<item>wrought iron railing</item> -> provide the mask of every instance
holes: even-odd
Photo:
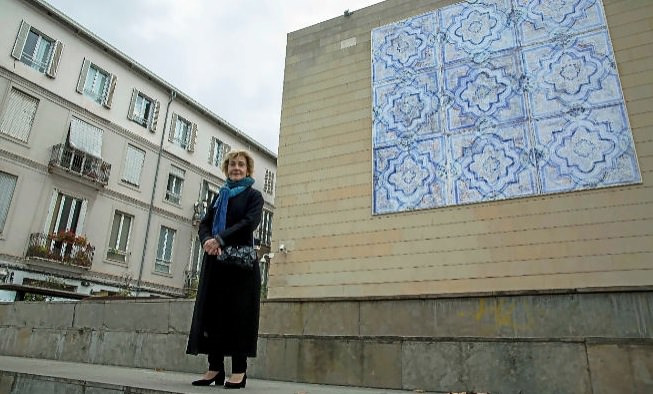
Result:
[[[75,266],[89,269],[92,264],[95,248],[87,241],[85,237],[76,235],[73,232],[63,232],[46,234],[40,233],[34,233],[30,234],[28,249],[27,248],[26,257],[37,257],[59,262],[63,264]]]
[[[50,159],[49,166],[63,169],[69,172],[74,173],[101,185],[107,185],[109,178],[111,168],[111,164],[104,161],[81,150],[75,148],[67,144],[53,145]]]

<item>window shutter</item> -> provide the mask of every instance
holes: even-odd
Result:
[[[173,113],[170,127],[168,140],[169,142],[173,142],[174,140],[175,129],[176,127],[178,115]]]
[[[12,56],[16,59],[20,60],[25,43],[30,30],[31,26],[23,20],[20,26],[17,38],[16,38],[12,52]]]
[[[71,146],[98,158],[101,158],[103,130],[77,118],[73,117],[71,121],[68,142]]]
[[[159,112],[160,106],[160,102],[156,99],[153,104],[153,108],[150,115],[149,124],[149,128],[151,132],[155,132],[157,127]]]
[[[125,166],[123,170],[123,180],[127,181],[134,185],[140,185],[140,178],[144,162],[145,156],[145,151],[139,149],[131,145],[128,145],[126,155],[125,162]]]
[[[130,121],[134,119],[134,113],[135,103],[138,96],[138,90],[135,88],[133,88],[132,95],[130,103],[128,112],[127,117]]]
[[[211,137],[211,141],[209,151],[208,163],[211,165],[215,164],[214,163],[215,158],[214,151],[216,142],[216,138],[215,137]]]
[[[27,142],[34,119],[39,100],[28,95],[12,87],[5,113],[0,124],[0,132],[9,135],[22,141]]]
[[[77,225],[75,230],[74,230],[76,234],[81,234],[83,230],[84,223],[87,210],[87,206],[88,202],[86,199],[82,199],[84,200],[81,200],[81,206],[78,220]]]
[[[0,172],[0,233],[2,233],[4,228],[5,222],[8,215],[10,206],[17,181],[17,177],[8,173]]]
[[[228,153],[229,153],[231,149],[230,145],[223,143],[222,149],[222,153],[221,157],[222,157],[221,161],[224,161],[224,159]],[[222,163],[219,164],[222,165]]]
[[[193,153],[197,138],[197,125],[196,123],[192,123],[192,130],[189,143],[187,149],[187,151]]]
[[[58,190],[54,189],[48,209],[48,213],[46,219],[43,232],[48,234],[51,230],[51,224],[56,220],[55,213],[55,209],[58,197]]]
[[[114,93],[117,80],[117,77],[111,73],[110,77],[110,81],[108,91],[105,97],[103,104],[106,108],[111,108],[112,100]]]
[[[91,62],[89,60],[85,59],[84,58],[82,67],[78,81],[76,91],[81,94],[83,91],[86,78],[87,75],[90,67]]]
[[[185,170],[182,169],[173,165],[171,165],[169,173],[183,180],[185,177]]]
[[[55,78],[58,67],[63,49],[63,45],[61,41],[56,41],[54,47],[50,61],[46,73],[46,75],[52,78]]]

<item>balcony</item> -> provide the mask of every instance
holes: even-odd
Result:
[[[57,168],[69,173],[75,174],[98,185],[107,186],[111,168],[111,164],[104,161],[81,150],[75,148],[67,144],[59,144],[53,146],[49,163],[49,169]]]
[[[27,248],[26,257],[36,257],[67,265],[88,269],[91,267],[94,255],[95,247],[90,244],[84,236],[78,235],[69,231],[60,231],[62,232],[49,234],[37,233],[30,234],[28,249]]]

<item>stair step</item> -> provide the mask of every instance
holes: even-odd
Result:
[[[19,357],[0,356],[0,394],[49,394],[53,393],[90,394],[150,394],[205,393],[214,392],[214,387],[194,387],[189,383],[199,377],[195,374],[94,364],[78,363]],[[325,385],[252,379],[247,379],[247,394],[296,394],[300,393],[321,394],[377,394],[406,393],[411,391],[406,391]]]

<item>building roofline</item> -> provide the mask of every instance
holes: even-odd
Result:
[[[233,133],[237,137],[254,146],[256,149],[269,156],[276,162],[277,158],[276,154],[266,147],[197,101],[160,77],[98,36],[51,5],[42,0],[22,0],[32,5],[47,13],[50,17],[67,26],[77,34],[100,47],[107,53],[115,57],[124,63],[131,69],[142,74],[152,81],[160,85],[166,90],[176,92],[177,98],[195,109],[203,115],[214,121]]]

